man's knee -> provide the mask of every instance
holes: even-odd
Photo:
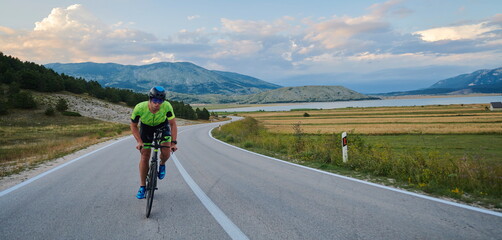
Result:
[[[166,152],[161,154],[161,159],[164,160],[168,159],[170,156],[170,152]]]
[[[150,153],[150,149],[142,149],[141,154],[141,161],[148,161],[148,158],[149,160],[151,154]]]

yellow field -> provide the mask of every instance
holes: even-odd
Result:
[[[502,112],[492,112],[486,110],[487,104],[471,104],[469,105],[429,106],[407,107],[386,107],[364,108],[353,108],[322,110],[315,110],[280,112],[267,112],[247,113],[242,115],[254,117],[264,124],[266,128],[274,132],[292,133],[294,124],[300,124],[305,133],[337,133],[345,131],[352,131],[363,134],[400,134],[417,133],[440,134],[493,133],[502,133]],[[304,113],[308,113],[311,117],[303,117]]]

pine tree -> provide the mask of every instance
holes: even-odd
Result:
[[[68,104],[66,100],[62,98],[60,98],[57,103],[56,108],[59,112],[63,112],[67,110],[68,110]]]

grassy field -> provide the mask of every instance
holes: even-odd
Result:
[[[431,106],[411,107],[388,107],[366,108],[352,108],[325,110],[293,111],[285,112],[258,112],[241,114],[246,116],[250,116],[260,121],[271,131],[279,133],[293,133],[292,124],[301,124],[305,133],[337,133],[343,131],[369,135],[396,134],[485,134],[489,133],[502,134],[502,112],[491,112],[486,110],[487,105],[481,104],[468,105]],[[305,112],[310,116],[304,117]]]
[[[32,168],[45,161],[66,155],[89,146],[121,135],[130,134],[128,125],[101,121],[85,117],[79,117],[65,116],[58,114],[52,117],[46,116],[42,111],[14,110],[9,115],[0,117],[0,177],[7,176],[28,169]]]
[[[308,166],[373,181],[419,191],[423,191],[434,195],[450,197],[463,201],[501,210],[502,206],[502,141],[502,112],[491,112],[486,110],[486,104],[465,105],[400,107],[353,108],[326,110],[306,110],[283,112],[266,112],[238,113],[251,118],[236,124],[221,127],[221,131],[215,130],[214,135],[223,140],[248,149]],[[349,133],[349,163],[343,163],[341,156],[340,133],[345,131]]]
[[[410,150],[447,153],[456,158],[461,158],[465,156],[469,156],[473,158],[495,164],[502,164],[502,134],[452,134],[448,135],[438,134],[432,134],[428,135],[424,134],[412,134],[408,135],[368,135],[362,136],[367,142],[377,147],[390,146],[395,152],[402,153]]]

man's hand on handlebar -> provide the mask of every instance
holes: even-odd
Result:
[[[142,143],[144,142],[138,142],[137,147],[136,145],[136,150],[137,148],[140,152],[142,149],[144,144]]]

